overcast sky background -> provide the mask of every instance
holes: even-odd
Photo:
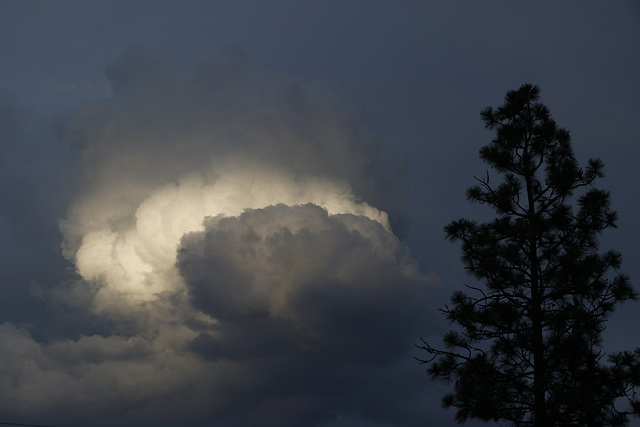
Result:
[[[459,248],[443,239],[442,226],[459,217],[490,218],[490,210],[466,204],[464,190],[486,171],[477,152],[493,138],[480,121],[481,108],[500,105],[506,92],[528,82],[538,84],[556,122],[570,131],[576,156],[583,166],[591,156],[604,160],[606,176],[598,185],[611,191],[620,226],[602,237],[602,248],[622,251],[624,269],[636,284],[640,277],[638,166],[640,147],[640,4],[636,1],[441,2],[431,1],[0,1],[0,392],[0,422],[76,425],[277,425],[374,426],[455,425],[452,413],[439,409],[442,387],[433,383],[414,360],[413,344],[420,336],[437,341],[447,327],[436,311],[454,290],[469,282],[459,260]],[[620,308],[606,331],[606,348],[617,351],[639,346],[640,306],[632,304]]]

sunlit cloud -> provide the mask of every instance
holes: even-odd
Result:
[[[37,404],[45,415],[83,404],[88,409],[75,420],[98,413],[107,426],[116,414],[141,424],[171,424],[187,414],[194,425],[213,420],[223,425],[296,425],[331,420],[338,413],[359,420],[358,408],[363,400],[375,399],[368,386],[406,362],[420,321],[429,283],[394,230],[389,213],[400,226],[404,215],[404,176],[393,160],[380,157],[376,139],[358,105],[329,85],[292,79],[253,65],[235,48],[196,64],[192,76],[183,77],[158,57],[133,48],[106,69],[115,89],[111,98],[84,106],[56,125],[56,133],[73,146],[83,184],[60,224],[63,252],[77,275],[46,294],[49,298],[100,325],[103,332],[41,344],[25,329],[6,323],[0,329],[7,347],[0,359],[16,377],[0,380],[0,396],[14,395],[22,399],[16,408]]]
[[[311,203],[325,209],[330,215],[347,214],[362,216],[379,223],[387,232],[391,232],[386,213],[380,211],[364,202],[357,202],[353,193],[347,185],[331,181],[327,178],[306,178],[296,179],[281,172],[272,171],[260,166],[248,164],[244,170],[219,168],[216,180],[207,184],[201,174],[192,174],[180,178],[179,182],[167,184],[152,189],[150,195],[134,208],[133,219],[127,227],[111,222],[109,214],[104,217],[102,223],[95,224],[82,238],[74,259],[78,272],[83,279],[99,281],[103,286],[96,298],[96,309],[100,312],[105,304],[114,303],[114,294],[122,297],[118,304],[137,304],[155,299],[162,292],[179,290],[180,284],[175,281],[176,252],[180,239],[187,233],[203,230],[205,217],[231,217],[240,215],[247,209],[255,209],[280,204],[295,206]],[[87,222],[96,223],[97,219],[93,213]]]

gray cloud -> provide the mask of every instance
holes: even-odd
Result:
[[[378,142],[367,124],[365,115],[355,101],[327,83],[288,78],[278,73],[253,66],[240,50],[231,48],[196,64],[191,76],[183,78],[164,61],[153,54],[133,48],[105,69],[114,84],[115,97],[112,101],[87,106],[60,127],[61,136],[75,143],[89,181],[111,186],[124,182],[136,182],[136,187],[117,197],[128,200],[146,191],[146,187],[174,179],[188,171],[208,169],[234,159],[238,165],[255,160],[285,169],[295,176],[328,176],[348,182],[356,194],[379,208],[391,211],[400,228],[406,214],[406,184],[401,167],[377,156]]]
[[[36,322],[43,317],[43,304],[31,295],[30,290],[34,283],[47,288],[58,284],[65,274],[64,267],[58,248],[60,237],[55,218],[63,213],[72,191],[70,176],[65,170],[66,154],[61,144],[55,141],[49,133],[48,127],[42,124],[34,111],[19,103],[10,92],[0,89],[0,323],[9,320],[20,323]]]
[[[243,412],[261,418],[265,412],[279,413],[278,424],[297,425],[326,418],[330,410],[355,410],[357,401],[368,398],[368,387],[384,386],[378,376],[407,357],[408,344],[415,337],[414,330],[420,320],[427,289],[427,281],[420,273],[405,247],[379,224],[365,217],[346,214],[329,216],[321,207],[309,204],[292,207],[281,205],[246,211],[238,217],[209,219],[204,231],[191,233],[182,239],[178,257],[178,266],[194,306],[208,313],[218,321],[191,341],[187,348],[212,362],[237,364],[244,379],[241,391],[229,391],[224,395],[238,393],[236,400],[244,401]],[[287,419],[282,416],[282,408],[296,401],[300,413],[290,412]],[[257,418],[268,425],[276,420]],[[251,390],[251,402],[243,396]]]
[[[57,137],[70,143],[79,180],[78,191],[61,223],[62,253],[75,272],[56,287],[34,286],[34,292],[70,322],[79,324],[43,340],[15,322],[0,325],[4,349],[0,362],[7,369],[0,374],[0,408],[5,414],[23,419],[28,412],[37,422],[70,425],[109,425],[123,421],[138,425],[264,425],[313,425],[321,422],[389,424],[407,418],[401,396],[414,395],[425,387],[411,362],[411,349],[424,318],[422,307],[433,279],[421,274],[409,251],[392,231],[406,227],[406,184],[402,164],[379,154],[379,143],[358,103],[330,84],[290,78],[252,64],[241,50],[233,48],[197,63],[190,76],[184,76],[158,55],[133,48],[104,69],[113,86],[113,97],[85,105],[53,125]],[[397,400],[389,400],[381,390],[392,390]]]
[[[640,42],[638,1],[565,3],[469,4],[462,8],[454,2],[265,2],[137,1],[120,8],[108,2],[69,1],[40,3],[0,2],[2,65],[0,99],[0,405],[1,420],[59,425],[249,425],[284,414],[306,426],[326,417],[321,426],[454,425],[452,414],[439,408],[440,396],[447,388],[431,382],[409,354],[396,362],[370,361],[371,377],[354,373],[361,386],[345,385],[346,395],[320,384],[299,398],[286,394],[299,387],[289,372],[309,373],[305,364],[291,362],[306,337],[290,333],[291,323],[259,315],[272,306],[252,311],[241,305],[199,304],[176,266],[175,250],[187,233],[213,233],[199,219],[222,214],[237,222],[246,208],[254,220],[258,211],[281,203],[291,208],[310,203],[325,208],[333,231],[351,215],[383,224],[386,211],[393,229],[427,270],[436,268],[444,284],[431,291],[422,312],[432,313],[468,280],[458,260],[459,247],[443,242],[442,226],[456,217],[482,218],[488,211],[465,204],[464,189],[485,170],[476,150],[492,138],[477,118],[482,107],[499,104],[504,92],[528,81],[541,85],[545,102],[561,125],[571,131],[577,158],[602,157],[620,221],[620,231],[604,236],[603,247],[621,250],[626,272],[638,278],[638,200],[633,182],[637,182],[638,55],[631,54]],[[611,350],[636,347],[637,306],[623,306],[608,326],[605,344]],[[228,43],[240,44],[259,63],[312,80],[296,78],[252,64],[238,48],[199,60]],[[437,317],[424,322],[419,332],[435,342],[440,339],[447,320]],[[311,281],[283,306],[291,313],[315,300],[302,291],[316,289]],[[407,234],[406,173],[410,179],[412,228]],[[331,331],[333,325],[314,321],[298,314],[310,330]],[[126,49],[133,42],[169,53],[176,63],[144,49]],[[333,84],[315,79],[335,81],[357,94],[367,110]],[[66,113],[55,125],[57,140],[49,132],[51,117]],[[254,345],[274,360],[261,360],[251,353]],[[234,320],[215,319],[214,308]],[[318,302],[331,301],[332,293],[318,295]],[[329,280],[329,273],[320,271],[317,282]],[[274,233],[284,233],[283,224],[275,223]],[[348,282],[331,282],[328,292]],[[393,360],[393,352],[385,351],[383,360]],[[57,220],[64,217],[61,236]]]
[[[309,205],[291,207],[280,205],[246,211],[238,217],[208,220],[205,231],[191,233],[182,240],[178,255],[178,267],[185,280],[192,304],[218,320],[211,335],[200,336],[193,342],[197,347],[209,344],[208,357],[246,357],[271,351],[272,342],[278,344],[283,336],[297,342],[295,352],[316,351],[324,358],[326,352],[338,352],[347,358],[364,363],[393,357],[411,337],[411,323],[418,319],[426,282],[405,247],[379,224],[365,217],[346,214],[329,216],[320,206]],[[390,345],[383,349],[377,349],[374,336]],[[237,348],[238,354],[216,354],[217,347],[222,351]],[[233,344],[227,348],[224,344],[227,340]],[[287,352],[287,345],[278,347]],[[266,339],[272,333],[275,339]]]

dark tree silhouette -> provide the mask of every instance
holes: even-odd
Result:
[[[508,421],[517,426],[610,426],[627,425],[630,416],[640,414],[640,401],[636,400],[634,390],[640,382],[640,350],[606,355],[602,348],[602,335],[606,321],[618,303],[639,298],[627,276],[617,272],[621,263],[621,254],[614,251],[598,253],[599,236],[604,229],[616,227],[617,213],[611,209],[609,192],[593,188],[594,181],[603,176],[603,163],[598,159],[590,159],[585,169],[580,168],[573,154],[568,131],[558,127],[545,106],[538,102],[540,91],[537,86],[526,84],[516,91],[508,91],[503,106],[494,110],[490,106],[480,113],[487,129],[496,130],[496,137],[480,151],[480,157],[504,179],[495,186],[488,174],[467,190],[468,200],[491,206],[498,213],[495,219],[485,224],[466,219],[455,220],[445,227],[447,239],[462,242],[462,260],[468,273],[484,285],[453,293],[450,305],[440,309],[455,328],[444,336],[444,349],[438,349],[423,340],[418,346],[428,354],[420,362],[429,364],[428,372],[434,380],[453,381],[453,391],[443,396],[443,407],[456,407],[456,420],[461,423],[471,418]]]

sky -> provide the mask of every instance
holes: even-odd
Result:
[[[477,152],[493,138],[479,118],[482,108],[500,105],[506,92],[526,83],[538,84],[556,122],[570,131],[576,157],[583,166],[591,156],[603,159],[606,177],[597,185],[611,192],[619,228],[602,235],[601,248],[621,251],[624,270],[635,284],[640,276],[639,217],[640,91],[640,4],[636,1],[507,2],[503,1],[189,1],[5,1],[0,1],[0,275],[0,422],[69,426],[134,425],[375,427],[455,424],[453,412],[439,408],[445,386],[432,382],[415,358],[420,337],[437,342],[449,326],[437,311],[454,291],[474,282],[464,272],[458,246],[445,240],[442,227],[458,218],[490,219],[490,209],[466,203],[464,192],[486,169]],[[637,348],[640,307],[630,302],[615,313],[604,336],[607,351]]]

